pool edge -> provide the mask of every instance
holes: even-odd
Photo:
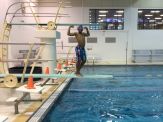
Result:
[[[47,113],[53,105],[57,100],[59,97],[63,92],[68,85],[72,79],[73,78],[69,78],[65,80],[59,87],[56,91],[51,94],[53,95],[50,95],[48,99],[41,105],[42,106],[37,109],[37,111],[25,122],[41,122],[43,120]]]

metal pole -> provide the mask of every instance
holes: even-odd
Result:
[[[8,59],[6,60],[0,60],[0,62],[23,62],[27,59]],[[42,62],[55,61],[51,59],[44,59],[46,60],[42,59],[29,59],[29,61],[34,62]]]
[[[40,18],[47,17],[57,17],[55,16],[40,16],[36,15],[36,17],[42,17]],[[14,16],[17,17],[34,17],[32,16],[27,16],[21,15],[23,16]],[[71,16],[66,16],[58,15],[58,17],[69,17]],[[40,25],[40,24],[39,23],[39,25]]]
[[[128,53],[127,55],[128,51],[128,40],[126,43],[126,67],[128,63],[127,61],[128,55]]]
[[[32,45],[34,44],[30,45],[30,47],[29,51],[27,55],[26,61],[24,63],[24,67],[21,79],[21,83],[23,83],[24,79],[24,78],[28,64],[31,52],[32,52],[32,49],[34,45]]]
[[[76,23],[72,24],[66,23],[62,23],[60,24],[55,24],[58,26],[68,26],[72,25],[77,26],[81,25],[85,26],[89,26],[91,25],[90,24],[84,24]],[[16,25],[14,26],[18,25],[22,25],[25,26],[29,25],[33,25],[33,26],[37,24],[35,23],[10,23],[10,25]],[[45,26],[47,26],[47,23],[40,23],[40,25]],[[91,24],[92,25],[94,25],[94,26],[98,24]]]
[[[32,45],[30,44],[37,45],[53,45],[50,43],[22,43],[8,42],[0,42],[0,45]]]

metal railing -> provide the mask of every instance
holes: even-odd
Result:
[[[141,62],[139,63],[143,62],[141,63],[149,62],[153,62],[151,63],[156,62],[162,62],[163,60],[163,50],[161,49],[151,49],[147,50],[133,50],[132,53],[132,62],[134,63],[138,63]]]

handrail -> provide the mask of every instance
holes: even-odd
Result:
[[[30,0],[29,7],[30,5],[30,9],[35,20],[38,28],[40,28],[39,22],[39,18],[35,16],[34,12],[33,12],[30,2],[31,4],[31,0]]]
[[[63,4],[63,1],[61,0],[60,2],[62,3],[59,3],[59,5],[55,19],[54,18],[55,30],[57,28],[56,24],[59,13],[60,10]]]
[[[39,7],[37,6],[32,6],[26,5],[28,6],[24,6],[17,9],[13,14],[11,21],[8,23],[12,23],[13,20],[18,11],[22,10],[23,8],[34,7]],[[5,18],[6,20],[7,18],[7,14]],[[41,7],[46,7],[44,6],[38,6]],[[53,5],[53,7],[54,7],[54,6]]]
[[[23,4],[28,3],[32,3],[30,2],[16,2],[12,4],[8,7],[8,8],[5,15],[4,21],[4,23],[7,18],[8,12],[10,14],[9,10],[15,5]],[[15,13],[18,11],[23,9],[27,7],[58,7],[56,6],[50,6],[52,5],[48,6],[36,5],[35,6],[31,5],[32,6],[23,6],[22,8],[22,6],[17,9]],[[42,3],[61,3],[59,2],[31,2],[34,3],[39,3],[37,4]],[[62,2],[67,4],[71,2]],[[15,16],[14,14],[12,18]],[[66,7],[68,8],[71,6]],[[65,6],[64,8],[66,8]]]

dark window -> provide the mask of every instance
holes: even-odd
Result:
[[[163,9],[138,9],[138,29],[163,29]]]
[[[106,37],[105,39],[105,43],[116,43],[116,38],[114,37]]]
[[[90,30],[123,30],[124,28],[124,9],[90,9],[89,12],[89,18],[90,26]]]
[[[97,43],[97,37],[88,37],[87,39],[87,43]]]

